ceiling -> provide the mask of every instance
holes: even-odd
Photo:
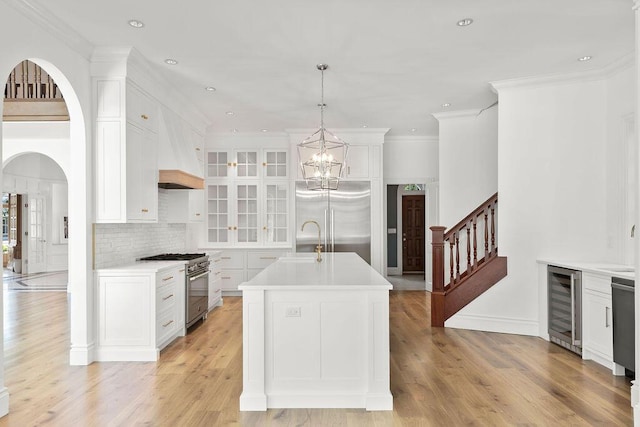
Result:
[[[134,46],[210,119],[211,131],[280,132],[292,128],[315,128],[319,126],[320,77],[316,64],[323,62],[330,66],[325,73],[325,124],[328,129],[349,128],[390,128],[389,135],[438,135],[438,125],[431,113],[486,108],[497,100],[488,83],[505,79],[600,69],[634,52],[634,17],[631,0],[326,0],[322,1],[300,0],[190,0],[186,1],[128,0],[81,1],[75,0],[32,0],[34,5],[46,8],[96,46]],[[136,29],[127,24],[131,18],[144,21],[144,28]],[[456,23],[463,18],[472,18],[474,23],[462,28]],[[166,58],[178,60],[177,66],[164,64]],[[577,61],[585,55],[593,56],[590,61]],[[206,86],[216,87],[216,91],[205,91]]]

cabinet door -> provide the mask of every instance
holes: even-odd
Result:
[[[242,244],[247,244],[258,243],[258,183],[236,183],[235,187],[236,191],[236,225],[234,225],[234,231],[236,234],[236,242]]]
[[[361,178],[369,178],[369,146],[365,145],[360,146],[356,145],[350,145],[349,147],[347,163],[347,169],[345,172],[345,177],[354,179]]]
[[[288,152],[285,150],[265,150],[263,154],[264,158],[263,164],[264,178],[286,178],[288,174]]]
[[[158,138],[157,134],[149,131],[144,131],[143,138],[143,144],[138,158],[133,160],[139,165],[141,176],[141,194],[137,195],[141,202],[141,208],[142,218],[144,221],[157,222],[158,216],[158,185],[159,175],[157,164],[157,148]]]
[[[613,360],[613,344],[611,298],[603,294],[586,290],[584,293],[584,309],[583,313],[584,327],[584,341],[583,345],[585,349],[597,354],[604,358],[609,362]]]
[[[258,151],[256,150],[242,151],[238,150],[234,152],[236,156],[235,165],[236,177],[241,178],[254,178],[258,177]]]
[[[144,169],[139,163],[141,157],[144,144],[144,130],[130,123],[127,124],[126,155],[127,187],[126,191],[127,211],[127,220],[143,220],[143,213],[142,209],[149,209],[142,207],[142,200],[139,198],[143,191],[144,182],[142,178]]]
[[[263,223],[263,239],[266,244],[287,243],[289,240],[288,226],[289,228],[289,216],[288,212],[289,200],[289,186],[287,182],[280,182],[282,183],[265,184],[265,205]]]
[[[225,244],[230,242],[230,234],[231,230],[230,219],[230,202],[229,198],[230,194],[229,187],[226,183],[209,183],[207,186],[207,229],[208,235],[207,239],[209,243]]]
[[[209,151],[207,154],[207,177],[214,178],[223,177],[227,177],[229,174],[229,169],[232,165],[230,157],[228,151]]]
[[[203,222],[204,218],[204,190],[188,190],[189,218],[189,222]]]

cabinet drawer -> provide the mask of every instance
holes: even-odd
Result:
[[[185,276],[184,267],[179,269],[175,269],[164,271],[158,273],[157,282],[158,287],[162,287],[168,285],[172,285],[178,283],[181,278]]]
[[[241,252],[223,251],[220,256],[221,259],[220,266],[221,269],[244,269],[244,254],[245,253]]]
[[[221,286],[222,290],[234,290],[232,291],[238,290],[238,285],[244,281],[244,270],[222,270],[221,275]]]
[[[607,276],[597,275],[585,272],[582,272],[582,283],[584,289],[603,293],[607,295],[611,295],[611,277]]]
[[[163,286],[158,289],[156,305],[158,313],[162,313],[166,310],[175,306],[177,298],[176,285],[172,283],[172,285]]]
[[[280,252],[249,252],[247,256],[247,268],[252,269],[263,269],[265,268],[277,260],[283,254]]]
[[[176,332],[178,323],[177,321],[176,310],[172,309],[165,312],[159,314],[156,328],[157,344],[161,343],[171,336]]]

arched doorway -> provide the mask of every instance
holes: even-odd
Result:
[[[93,343],[94,339],[91,309],[93,301],[91,263],[91,218],[90,163],[91,149],[87,132],[86,121],[79,98],[71,83],[59,69],[46,59],[29,58],[30,62],[36,64],[52,78],[64,98],[69,118],[67,160],[56,160],[66,175],[68,183],[68,193],[73,196],[68,198],[68,258],[74,262],[69,262],[69,292],[72,296],[69,300],[71,347],[70,345],[69,361],[71,365],[87,365],[93,361]],[[23,149],[44,154],[50,157],[55,158],[45,147],[25,147]],[[3,165],[9,157],[18,153],[9,151],[3,154]],[[16,64],[13,68],[5,71],[5,76],[10,76]],[[32,89],[32,93],[40,93],[37,87]],[[4,116],[5,102],[0,110]],[[84,93],[90,92],[84,87]]]

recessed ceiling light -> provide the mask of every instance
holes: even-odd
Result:
[[[473,23],[473,19],[469,18],[464,18],[466,19],[462,19],[457,22],[457,26],[463,27],[471,25]]]
[[[268,132],[268,129],[261,129],[261,132]]]
[[[232,129],[233,134],[234,133],[237,133],[239,131],[237,130],[239,129],[236,128]]]
[[[231,116],[235,114],[234,113],[233,111],[228,111],[224,114]]]
[[[166,58],[164,62],[169,65],[177,65],[178,63],[178,61],[174,59],[168,58],[167,60]]]
[[[447,108],[451,106],[451,104],[449,103],[443,103],[442,106],[443,108]]]
[[[583,56],[579,58],[578,57],[578,61],[581,61],[582,62],[591,60],[592,58],[591,56],[585,55],[587,56]]]
[[[206,92],[207,91],[211,91],[210,92],[216,91],[216,88],[211,86],[209,86],[205,87]]]
[[[364,124],[366,125],[362,125],[362,128],[368,128],[368,125]]]
[[[140,28],[144,27],[144,23],[142,21],[134,19],[132,19],[128,21],[128,23],[129,25],[134,28]]]
[[[416,128],[412,128],[411,131],[411,132],[415,132],[418,130]]]

